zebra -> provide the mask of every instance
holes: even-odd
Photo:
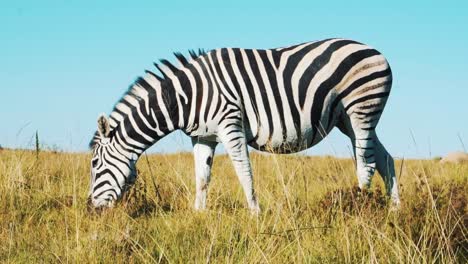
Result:
[[[100,115],[97,121],[98,127],[90,144],[92,151],[91,167],[90,202],[94,207],[112,207],[137,179],[136,162],[145,150],[173,131],[180,130],[191,138],[194,157],[196,191],[194,207],[196,211],[206,209],[207,189],[210,182],[213,157],[217,143],[222,143],[232,162],[252,213],[260,213],[260,208],[255,191],[248,151],[248,146],[261,151],[282,154],[295,153],[309,148],[318,143],[335,127],[350,138],[354,151],[359,188],[368,188],[375,171],[379,172],[384,181],[387,193],[394,206],[400,203],[393,159],[379,140],[375,131],[391,89],[392,77],[390,66],[382,54],[370,46],[348,39],[333,38],[274,49],[221,48],[209,51],[189,51],[189,57],[174,53],[181,66],[175,66],[166,59],[154,64],[161,74],[146,70],[146,74],[135,81],[114,107],[110,116]]]

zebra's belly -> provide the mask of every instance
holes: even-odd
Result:
[[[288,131],[282,131],[286,133],[273,133],[269,129],[259,128],[255,132],[249,128],[246,132],[248,145],[257,150],[271,153],[286,154],[296,153],[307,149],[319,143],[330,131],[324,131],[321,133],[316,132],[310,127],[306,127],[296,130],[292,133],[288,133]]]

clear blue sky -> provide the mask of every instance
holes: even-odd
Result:
[[[394,75],[393,90],[378,129],[381,139],[393,155],[399,157],[427,157],[441,155],[454,150],[464,150],[460,139],[468,146],[468,1],[355,1],[320,1],[323,3],[284,1],[193,1],[75,1],[15,1],[0,1],[0,144],[9,147],[30,147],[34,133],[38,130],[42,144],[69,151],[86,151],[88,142],[95,129],[97,115],[102,112],[109,113],[112,107],[135,78],[151,67],[153,61],[159,58],[172,58],[172,52],[196,48],[240,47],[251,48],[270,48],[330,37],[352,38],[377,48],[389,59]],[[349,156],[349,141],[336,130],[326,141],[307,152],[311,154],[333,154]],[[190,142],[184,135],[174,134],[153,147],[151,151],[167,151],[190,150]]]

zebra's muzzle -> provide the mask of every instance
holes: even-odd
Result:
[[[109,208],[113,207],[114,203],[114,201],[110,198],[102,198],[92,199],[90,195],[87,200],[87,208],[89,212],[94,212],[99,214],[106,209]]]

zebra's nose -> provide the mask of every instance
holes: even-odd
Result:
[[[100,215],[102,212],[104,208],[104,207],[101,206],[97,207],[94,205],[90,194],[87,199],[87,209],[88,213],[90,213]]]

